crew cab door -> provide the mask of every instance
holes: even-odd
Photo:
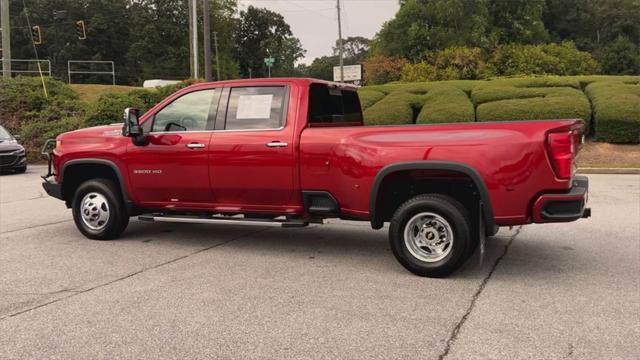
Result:
[[[210,177],[216,203],[223,210],[268,210],[280,211],[287,207],[292,201],[294,178],[294,133],[293,119],[287,119],[289,88],[283,85],[269,85],[267,86],[247,86],[227,87],[223,92],[214,132],[210,144]]]
[[[146,137],[148,144],[144,146],[128,145],[126,156],[130,180],[136,197],[142,203],[161,207],[172,206],[187,206],[191,204],[212,203],[213,199],[209,181],[209,146],[217,104],[220,97],[221,89],[204,89],[187,93],[175,99],[158,111],[149,120],[152,126],[142,126],[150,131]]]

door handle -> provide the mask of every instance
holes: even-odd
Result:
[[[186,147],[190,149],[204,148],[205,146],[205,144],[199,143],[188,143],[190,144],[186,144]]]
[[[266,144],[267,147],[287,147],[289,143],[277,141],[273,141]]]

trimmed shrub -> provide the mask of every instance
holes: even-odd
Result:
[[[395,125],[410,124],[414,123],[414,119],[419,112],[422,105],[422,96],[405,91],[398,91],[392,93],[365,110],[364,113],[364,120],[366,125]]]
[[[586,87],[586,93],[592,101],[594,112],[595,134],[596,140],[614,143],[640,143],[640,81],[633,84],[627,84],[620,82],[598,82],[593,83]]]
[[[580,81],[574,78],[548,77],[550,78],[529,78],[498,80],[485,82],[475,87],[472,92],[471,97],[476,107],[476,121],[538,120],[551,119],[566,119],[579,118],[585,120],[587,127],[586,131],[588,134],[591,118],[591,109],[589,101],[582,91]]]
[[[474,121],[473,105],[467,96],[465,92],[456,87],[442,83],[436,85],[423,83],[421,84],[397,84],[375,87],[377,93],[389,93],[385,97],[366,109],[364,113],[365,123],[369,125],[414,124]]]
[[[473,122],[475,120],[474,107],[472,103],[465,92],[456,87],[448,85],[435,85],[426,95],[424,100],[422,109],[418,115],[417,122],[421,124],[429,123]]]
[[[384,98],[386,94],[379,91],[369,90],[359,90],[358,93],[362,109],[365,110]]]
[[[101,95],[91,107],[87,116],[86,121],[87,125],[91,126],[106,125],[123,121],[122,120],[123,110],[128,107],[132,107],[140,109],[144,109],[146,105],[140,97],[134,95],[119,93],[106,93]]]

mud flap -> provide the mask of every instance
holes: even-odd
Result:
[[[478,265],[482,268],[484,258],[486,241],[486,235],[484,219],[482,207],[482,204],[480,204],[478,213],[479,215],[478,237],[479,241],[479,256]]]

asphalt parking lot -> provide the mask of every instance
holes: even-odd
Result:
[[[477,254],[461,271],[446,279],[417,278],[399,265],[388,248],[386,230],[372,231],[366,223],[336,221],[300,229],[283,229],[221,225],[151,224],[132,221],[122,240],[107,242],[90,241],[79,235],[63,202],[47,197],[39,184],[42,167],[31,167],[26,175],[0,175],[0,359],[50,358],[76,359],[150,358],[275,359],[508,359],[635,359],[640,358],[640,175],[589,175],[592,218],[568,224],[535,225],[503,230],[488,240],[484,259]]]

